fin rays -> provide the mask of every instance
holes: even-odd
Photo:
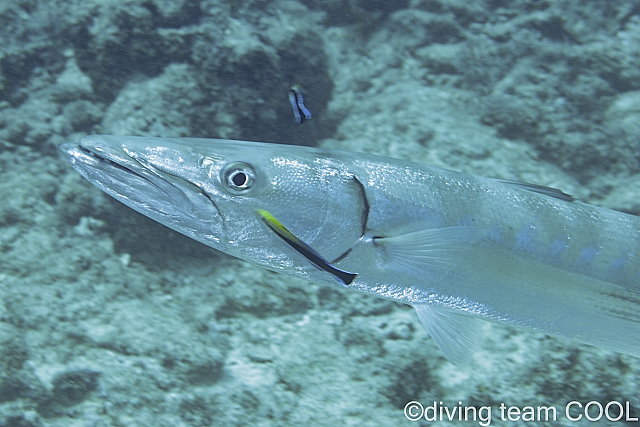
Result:
[[[436,344],[441,350],[449,362],[457,366],[464,366],[469,364],[473,355],[477,349],[479,328],[482,320],[472,316],[455,312],[439,306],[430,306],[426,304],[416,304],[414,307],[420,320],[425,328]]]
[[[379,250],[379,262],[389,268],[402,273],[410,274],[418,278],[422,278],[432,268],[449,269],[454,267],[460,252],[465,251],[473,244],[481,240],[484,234],[482,230],[476,227],[468,226],[454,226],[421,230],[390,237],[374,237],[374,244]]]

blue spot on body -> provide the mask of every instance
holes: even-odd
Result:
[[[564,241],[560,239],[555,239],[551,244],[549,248],[549,253],[552,258],[557,258],[561,256],[566,250],[568,247],[568,245],[565,245]]]
[[[621,257],[614,259],[609,264],[610,268],[613,272],[621,270],[627,263],[628,261],[629,260],[625,257]]]
[[[607,274],[610,279],[619,283],[624,283],[635,286],[638,281],[637,273],[634,278],[628,274],[630,273],[626,267],[632,261],[635,256],[634,252],[626,252],[615,258],[609,261],[606,271]]]
[[[498,243],[502,242],[503,238],[502,231],[500,227],[498,226],[494,226],[489,229],[488,234],[488,239],[492,241]]]
[[[533,227],[527,227],[527,228],[515,234],[515,246],[516,250],[524,251],[529,252],[533,252],[534,248],[534,243],[533,234],[534,232]]]
[[[579,259],[578,262],[580,265],[588,265],[592,263],[598,254],[598,252],[596,248],[592,246],[589,247],[581,249],[581,254]]]

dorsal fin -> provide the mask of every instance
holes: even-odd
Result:
[[[499,180],[499,182],[517,187],[522,189],[556,198],[557,199],[565,201],[572,202],[576,200],[576,198],[558,189],[553,188],[539,185],[519,182],[513,181]]]

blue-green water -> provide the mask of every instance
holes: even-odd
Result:
[[[585,201],[638,214],[640,183],[640,9],[634,1],[355,1],[135,1],[43,3],[5,0],[0,9],[0,426],[165,426],[410,425],[402,410],[409,401],[419,401],[426,411],[418,425],[463,425],[593,425],[571,402],[621,402],[623,419],[614,423],[603,415],[597,425],[623,425],[625,418],[640,417],[640,360],[535,333],[487,324],[473,364],[459,369],[447,363],[407,306],[280,276],[220,254],[152,222],[112,200],[87,183],[58,157],[54,146],[93,133],[245,139],[364,151],[478,174],[557,187]],[[296,125],[287,94],[293,84],[301,84],[312,119]],[[492,408],[490,421],[482,411],[447,416],[446,410]],[[610,418],[618,417],[617,404],[610,404]],[[592,404],[588,416],[597,418],[598,404]],[[624,340],[626,331],[610,331]]]

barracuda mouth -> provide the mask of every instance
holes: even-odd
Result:
[[[158,170],[131,157],[116,143],[104,137],[89,137],[78,142],[61,144],[58,148],[62,156],[85,178],[103,191],[129,207],[171,228],[202,242],[202,236],[197,236],[204,231],[210,241],[215,234],[219,235],[221,219],[214,202],[199,187],[184,179]]]
[[[134,204],[152,200],[158,201],[165,200],[172,200],[171,193],[166,191],[166,180],[162,179],[157,175],[151,175],[148,170],[138,163],[126,158],[124,152],[118,153],[113,151],[112,155],[104,151],[99,152],[88,147],[78,144],[69,143],[60,145],[59,150],[63,156],[81,175],[107,193],[122,202],[137,210]]]
[[[77,147],[80,151],[86,155],[95,159],[100,162],[104,163],[109,166],[119,169],[126,173],[131,173],[139,176],[139,177],[144,179],[144,177],[138,174],[134,171],[110,159],[105,156],[91,150],[78,144]],[[65,145],[76,145],[74,144],[62,144],[61,147]]]

